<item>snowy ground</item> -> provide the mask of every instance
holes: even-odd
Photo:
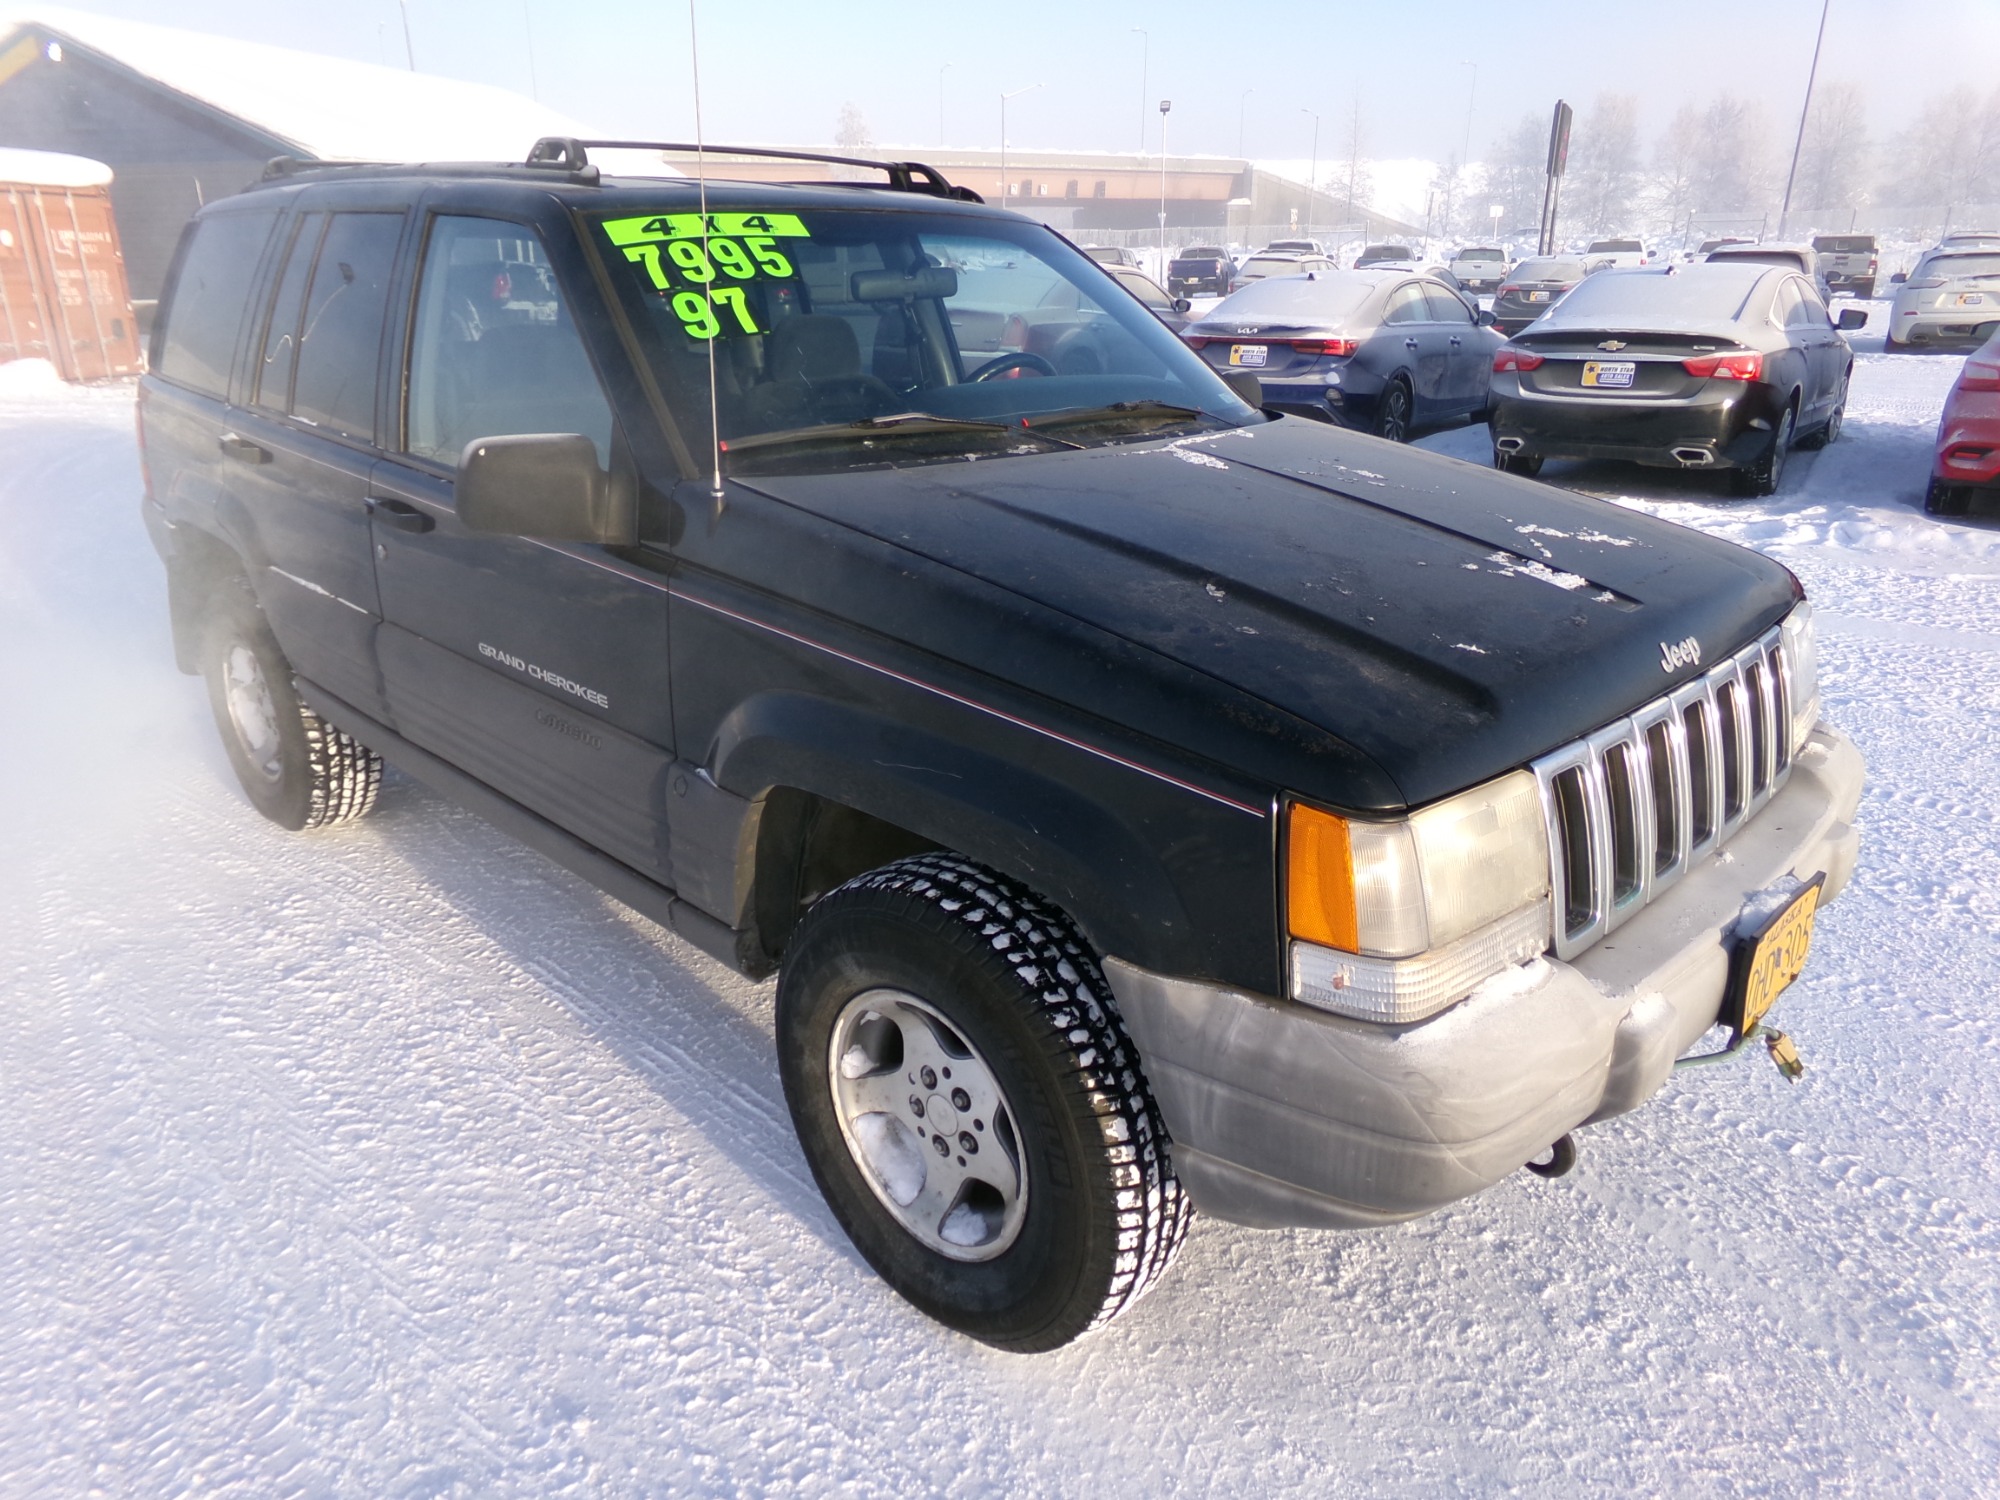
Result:
[[[857,1260],[817,1197],[786,1123],[768,1037],[770,998],[401,777],[374,818],[330,835],[291,837],[258,820],[233,786],[198,685],[170,667],[161,576],[139,528],[129,392],[0,395],[0,1218],[0,1495],[495,1496],[714,1494],[1995,1495],[2000,1474],[2000,526],[1931,523],[1918,510],[1935,413],[1958,360],[1863,353],[1844,440],[1795,462],[1780,496],[1746,504],[1674,474],[1551,465],[1547,477],[1764,547],[1800,571],[1820,603],[1828,713],[1857,736],[1871,763],[1861,871],[1821,923],[1814,964],[1778,1009],[1811,1070],[1792,1088],[1762,1059],[1683,1074],[1653,1106],[1585,1133],[1578,1171],[1553,1185],[1523,1175],[1431,1219],[1373,1234],[1259,1233],[1203,1221],[1175,1273],[1131,1318],[1053,1357],[1005,1357],[937,1329],[897,1300]],[[1429,442],[1483,460],[1483,428]]]

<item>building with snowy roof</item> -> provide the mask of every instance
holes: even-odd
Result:
[[[238,191],[259,177],[268,159],[281,155],[324,160],[520,160],[539,136],[589,134],[567,116],[505,89],[199,33],[45,7],[17,15],[0,10],[0,145],[79,155],[112,167],[111,193],[133,296],[142,306],[155,298],[183,224],[204,201]]]

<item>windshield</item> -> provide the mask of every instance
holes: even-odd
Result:
[[[1469,247],[1460,251],[1457,258],[1462,261],[1496,261],[1505,259],[1504,252],[1496,248],[1487,248]]]
[[[1534,259],[1523,262],[1514,269],[1510,279],[1516,283],[1547,282],[1569,282],[1582,280],[1587,271],[1581,261],[1553,259]]]
[[[1201,246],[1191,246],[1182,251],[1179,258],[1190,260],[1218,260],[1227,258],[1227,252],[1217,247]]]
[[[968,214],[836,210],[710,212],[706,235],[700,214],[675,211],[603,216],[594,230],[666,401],[691,447],[706,450],[712,347],[716,414],[728,472],[792,471],[917,462],[998,452],[1049,450],[1024,438],[1023,428],[1063,414],[1062,446],[1156,435],[1175,410],[1181,427],[1236,425],[1254,417],[1209,368],[1099,266],[1041,227]]]
[[[1414,260],[1413,252],[1409,248],[1399,245],[1371,245],[1365,247],[1358,258],[1364,260]]]
[[[1302,274],[1304,267],[1298,259],[1289,257],[1252,257],[1243,264],[1240,274],[1246,278],[1269,277],[1280,277]]]
[[[1259,281],[1228,296],[1207,313],[1208,320],[1227,320],[1245,317],[1269,317],[1330,323],[1342,320],[1361,309],[1384,283],[1370,274],[1323,273],[1316,277],[1295,276]]]

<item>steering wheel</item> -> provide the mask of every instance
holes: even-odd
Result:
[[[1030,369],[1041,376],[1056,376],[1057,370],[1051,362],[1039,355],[1026,352],[1019,352],[1001,356],[981,366],[970,378],[971,382],[982,382],[992,380],[1014,369]]]

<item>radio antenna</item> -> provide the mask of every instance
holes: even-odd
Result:
[[[695,131],[697,154],[697,178],[704,261],[710,264],[709,253],[710,224],[706,194],[705,153],[701,101],[696,0],[688,0]],[[711,412],[711,477],[710,492],[719,513],[723,499],[716,354],[719,331],[707,339],[709,393]],[[714,316],[712,282],[702,289],[713,322]]]

